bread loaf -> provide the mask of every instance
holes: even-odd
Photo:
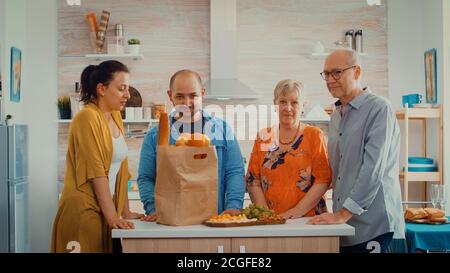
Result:
[[[430,219],[441,218],[445,216],[445,212],[442,210],[434,208],[425,208],[424,210],[426,211],[428,215],[427,218]]]
[[[159,127],[158,132],[158,145],[161,146],[167,146],[169,143],[170,133],[169,118],[168,113],[164,112],[160,115]]]
[[[203,134],[197,133],[192,134],[188,133],[182,133],[176,142],[176,146],[182,146],[187,145],[185,146],[202,147],[209,147],[210,143],[210,141],[209,137]]]
[[[427,218],[428,214],[423,208],[407,208],[404,215],[405,219],[410,220],[414,220]]]

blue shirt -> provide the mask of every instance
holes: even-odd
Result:
[[[202,111],[203,121],[203,133],[207,135],[211,140],[211,144],[215,146],[217,152],[218,162],[218,214],[227,209],[242,209],[245,191],[244,172],[244,163],[238,143],[230,126],[224,121],[217,118],[213,117]],[[158,137],[158,128],[154,127],[146,135],[141,150],[137,182],[139,187],[140,197],[147,215],[155,212],[154,196],[156,176],[157,143]],[[174,145],[181,130],[176,122],[171,114],[170,122],[171,126],[170,144]],[[192,127],[189,123],[187,128]],[[189,131],[185,129],[184,132]]]
[[[404,225],[399,176],[399,164],[400,130],[395,114],[389,102],[365,89],[359,96],[355,98],[344,107],[338,101],[336,104],[337,108],[331,116],[328,139],[328,147],[330,164],[332,168],[333,198],[333,211],[338,211],[344,207],[354,215],[347,223],[355,228],[355,236],[341,237],[341,246],[350,246],[365,242],[385,233],[394,232],[395,238],[404,238]]]

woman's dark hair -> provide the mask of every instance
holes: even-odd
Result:
[[[112,81],[116,72],[124,72],[129,73],[129,70],[127,66],[118,61],[111,60],[103,62],[98,65],[90,65],[86,67],[83,71],[81,75],[81,101],[87,104],[91,102],[95,102],[97,99],[97,95],[96,88],[99,83],[101,83],[106,86]]]

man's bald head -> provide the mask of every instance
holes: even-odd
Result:
[[[170,87],[169,85],[170,90],[173,90],[175,81],[178,77],[182,78],[189,77],[194,77],[198,83],[201,88],[203,88],[203,84],[200,75],[196,72],[191,70],[185,69],[183,70],[178,71],[171,77],[170,82]]]
[[[333,97],[338,98],[343,102],[348,102],[357,94],[362,90],[361,85],[361,77],[362,73],[358,54],[356,51],[349,49],[338,49],[329,54],[324,63],[323,75],[330,93]]]
[[[344,61],[346,66],[351,66],[356,65],[360,66],[360,61],[358,53],[354,50],[350,49],[337,49],[330,53],[327,58],[325,62],[327,62],[330,60],[334,60],[338,59]]]

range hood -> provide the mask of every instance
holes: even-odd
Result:
[[[258,99],[260,96],[252,89],[238,79],[237,62],[237,48],[236,15],[236,0],[211,0],[210,3],[210,68],[210,81],[205,83],[206,95],[206,99],[226,100],[235,99]]]

